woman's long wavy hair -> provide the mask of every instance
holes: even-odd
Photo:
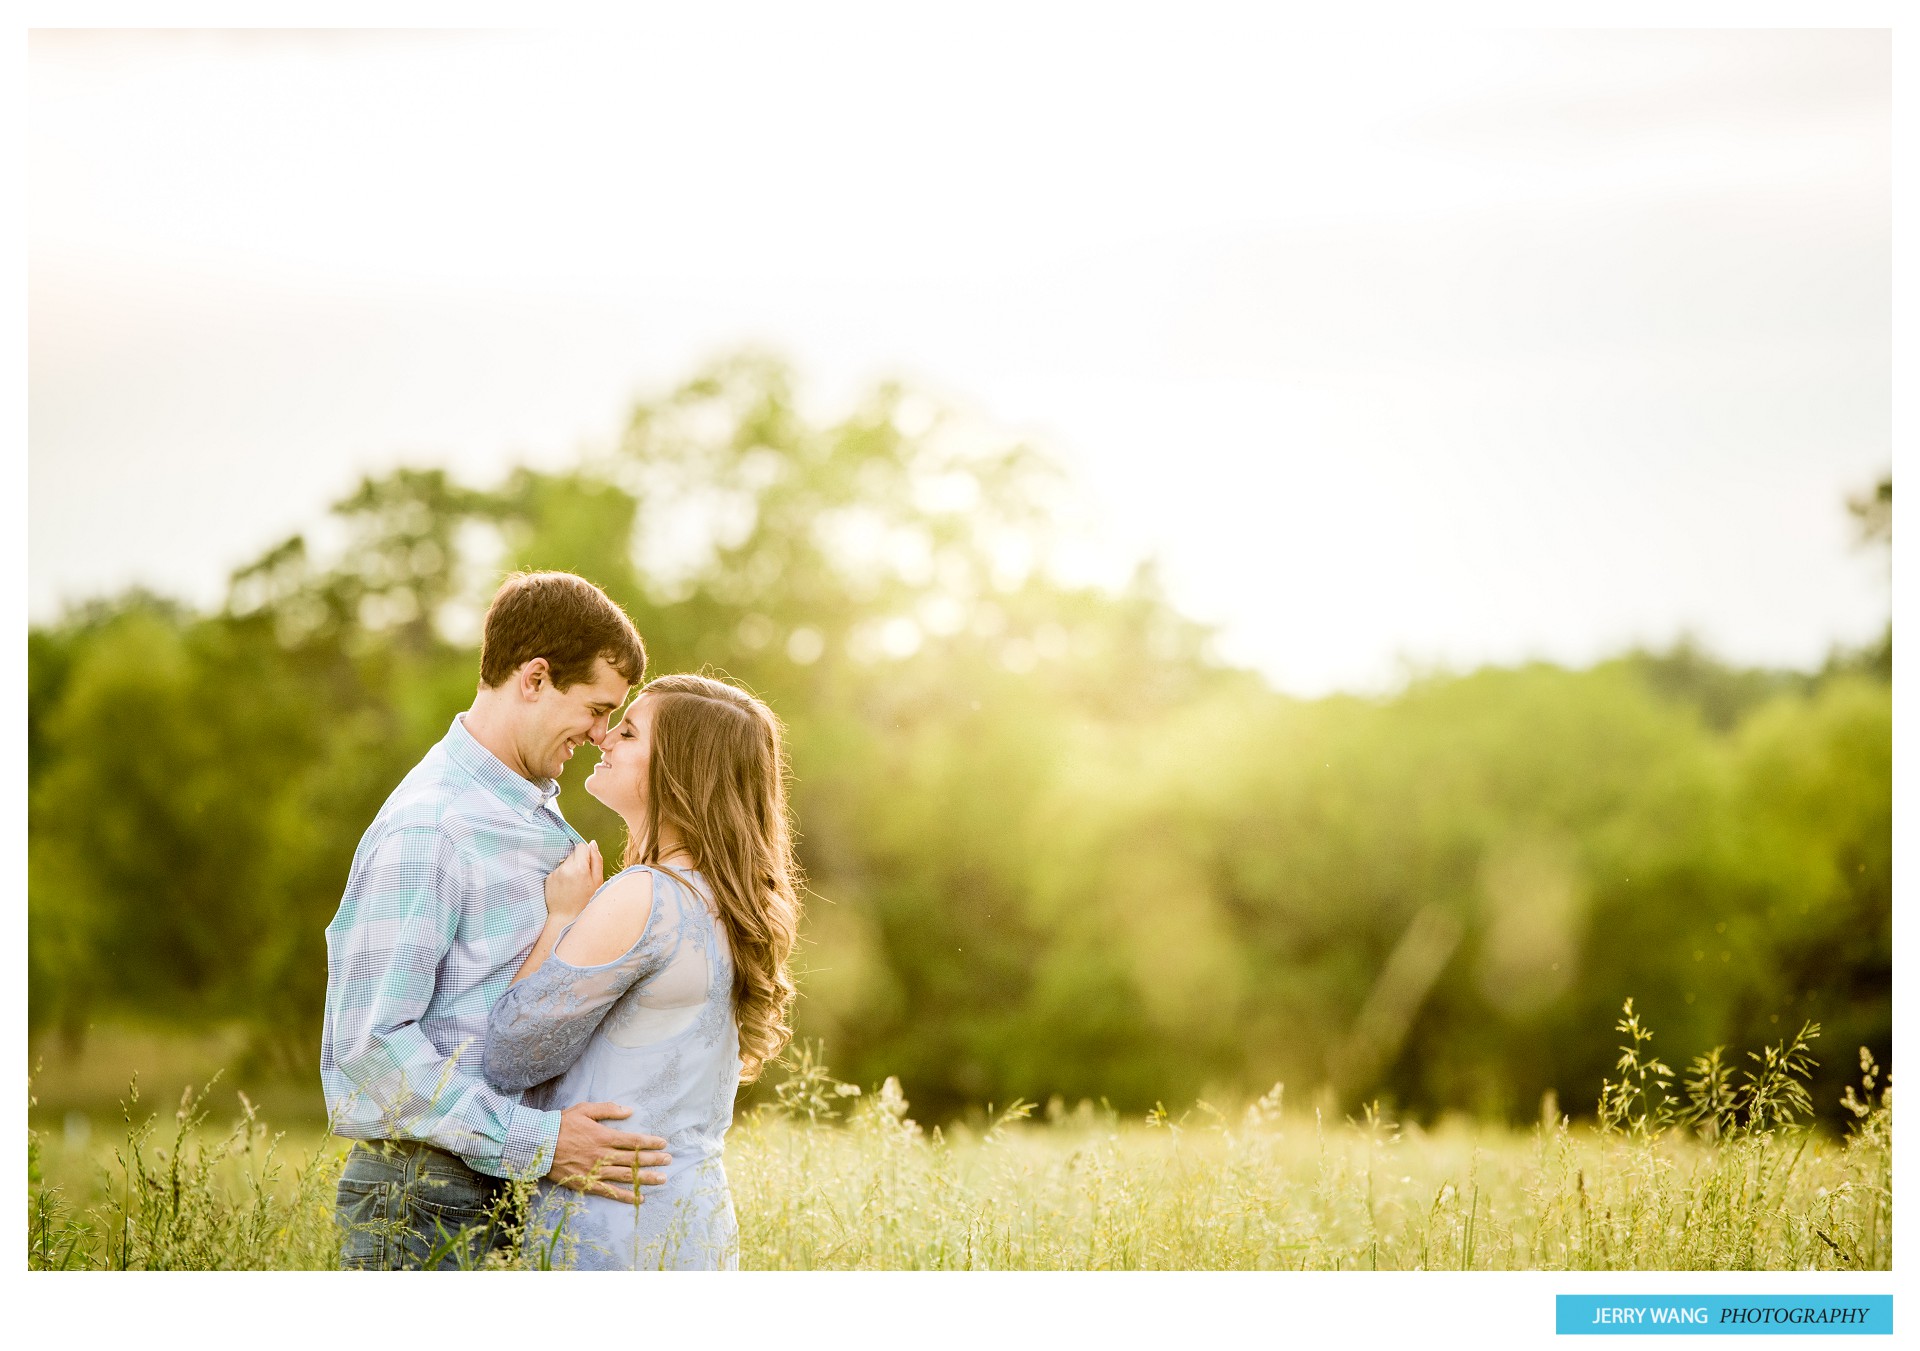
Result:
[[[792,1035],[789,1017],[796,990],[787,966],[798,935],[800,881],[787,802],[788,765],[779,721],[764,703],[737,686],[699,675],[675,674],[654,679],[641,693],[653,713],[645,838],[627,840],[623,864],[659,864],[660,826],[670,824],[709,883],[730,944],[734,971],[733,995],[744,1082],[756,1079],[765,1063],[778,1055]]]

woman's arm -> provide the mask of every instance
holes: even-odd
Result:
[[[552,952],[561,932],[577,919],[602,884],[604,867],[596,841],[577,846],[545,879],[547,920],[534,946],[515,975],[512,983],[517,983],[537,970]]]
[[[563,961],[576,967],[591,967],[611,962],[636,946],[646,930],[653,903],[653,876],[647,869],[637,868],[614,878],[588,905],[565,937]]]
[[[540,961],[522,973],[491,1010],[482,1064],[487,1081],[502,1089],[524,1089],[556,1077],[576,1063],[608,1011],[631,987],[660,970],[671,954],[649,924],[653,911],[652,875],[637,868],[604,885],[558,946],[550,942]]]

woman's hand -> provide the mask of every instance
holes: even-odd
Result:
[[[604,880],[604,866],[597,843],[587,842],[576,846],[566,859],[548,875],[545,881],[545,901],[550,920],[570,920],[578,916]]]

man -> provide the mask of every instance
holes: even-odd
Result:
[[[669,1160],[660,1137],[622,1132],[600,1122],[630,1114],[616,1103],[584,1103],[541,1111],[487,1085],[481,1070],[488,1014],[546,923],[544,878],[582,842],[556,808],[557,777],[578,746],[603,742],[611,715],[645,674],[645,647],[627,616],[599,589],[571,573],[541,572],[510,575],[486,612],[476,698],[385,802],[356,851],[340,909],[326,931],[329,964],[320,1070],[333,1132],[356,1140],[336,1194],[345,1269],[473,1265],[499,1239],[498,1220],[507,1179],[548,1178],[619,1199],[635,1199],[624,1183],[658,1184]]]

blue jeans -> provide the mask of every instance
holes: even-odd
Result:
[[[356,1142],[350,1152],[336,1193],[336,1219],[342,1228],[341,1269],[369,1270],[469,1269],[480,1266],[489,1251],[501,1244],[507,1183],[476,1172],[457,1156],[415,1141]]]

